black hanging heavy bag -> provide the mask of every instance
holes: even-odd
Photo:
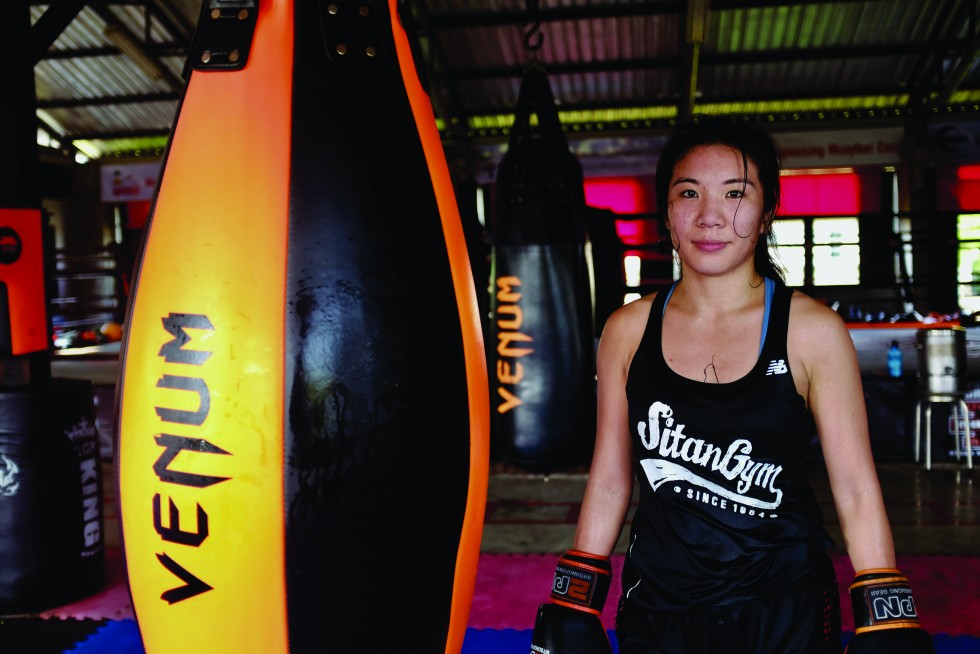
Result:
[[[91,383],[85,380],[53,379],[37,386],[0,391],[0,613],[14,613],[49,609],[79,599],[97,591],[104,582],[102,481]]]
[[[530,69],[522,83],[509,145],[497,174],[492,230],[490,360],[492,442],[495,457],[529,469],[550,470],[582,464],[591,456],[595,412],[593,311],[589,267],[586,251],[586,212],[581,165],[570,151],[560,125],[552,91],[543,70]],[[531,116],[537,114],[537,129],[532,129]]]
[[[496,179],[493,230],[493,245],[562,244],[584,244],[586,239],[586,208],[581,165],[569,149],[566,137],[561,128],[554,99],[548,79],[540,68],[532,68],[526,74],[522,82],[507,151],[498,168]],[[537,115],[537,129],[531,123],[531,118]]]

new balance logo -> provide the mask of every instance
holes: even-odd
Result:
[[[771,375],[784,374],[788,372],[788,368],[786,365],[785,360],[782,359],[778,360],[772,360],[769,364],[766,375]]]

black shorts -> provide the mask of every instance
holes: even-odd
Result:
[[[672,614],[649,614],[632,609],[621,599],[617,620],[616,631],[620,654],[840,654],[842,650],[839,595],[836,582],[829,580],[820,584],[766,597]]]

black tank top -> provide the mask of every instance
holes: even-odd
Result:
[[[813,419],[794,384],[786,349],[791,291],[782,284],[766,280],[773,288],[759,359],[748,375],[730,383],[705,383],[680,376],[668,367],[661,348],[662,318],[669,293],[661,291],[654,300],[647,327],[631,363],[626,386],[634,456],[640,493],[623,574],[623,599],[645,610],[680,611],[693,607],[729,603],[798,587],[816,580],[832,543],[823,526],[822,514],[808,482],[807,452],[816,432]]]

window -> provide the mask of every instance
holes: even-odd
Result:
[[[623,260],[624,266],[625,284],[629,289],[638,288],[641,284],[641,277],[642,259],[637,255],[626,255]],[[623,303],[625,305],[641,297],[641,293],[637,291],[629,291],[624,294]]]
[[[860,262],[859,223],[856,217],[807,218],[776,219],[773,228],[777,244],[776,253],[778,260],[786,270],[787,285],[792,286],[827,286],[858,285],[860,281]]]
[[[806,265],[805,260],[805,231],[806,227],[803,219],[783,219],[774,221],[773,230],[777,244],[776,251],[776,257],[785,270],[786,274],[786,282],[788,286],[800,287],[804,285]]]
[[[858,218],[822,218],[813,220],[813,286],[856,285],[860,283],[860,255]]]
[[[891,196],[892,200],[891,207],[893,213],[892,224],[892,232],[898,237],[899,250],[893,255],[894,277],[897,285],[910,284],[913,268],[911,222],[910,218],[899,215],[899,199],[898,176],[892,168],[889,172],[891,177]],[[904,309],[906,313],[912,313],[914,310],[911,296],[906,301]]]
[[[860,257],[859,224],[856,216],[866,209],[862,201],[862,185],[860,175],[850,168],[800,171],[783,171],[781,181],[782,190],[779,213],[773,227],[777,245],[776,252],[778,260],[786,270],[787,284],[795,287],[859,285],[860,281]]]
[[[958,290],[958,303],[963,313],[970,314],[980,310],[980,214],[962,214],[957,217],[957,231],[959,243],[957,272]]]

